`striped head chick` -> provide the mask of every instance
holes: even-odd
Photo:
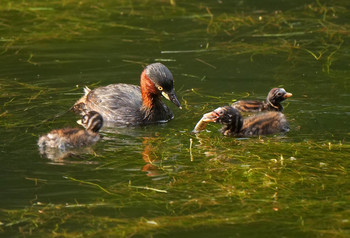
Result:
[[[266,101],[267,106],[266,106],[268,111],[278,111],[282,112],[283,111],[283,107],[281,104],[281,102],[292,96],[292,93],[288,93],[284,88],[274,88],[272,89],[271,89],[267,96]]]
[[[269,92],[265,101],[249,100],[240,100],[232,104],[232,107],[235,108],[241,112],[250,112],[271,111],[278,111],[282,112],[283,111],[283,107],[281,104],[281,102],[288,98],[292,96],[292,93],[288,93],[284,88],[274,88],[269,91]]]
[[[209,122],[213,122],[222,124],[223,126],[221,129],[222,134],[226,135],[237,136],[248,136],[246,137],[255,136],[273,134],[285,132],[289,131],[289,125],[283,113],[277,112],[269,112],[263,113],[249,117],[244,119],[238,110],[232,107],[228,106],[223,106],[225,107],[220,107],[211,112],[204,114],[202,120]]]
[[[49,148],[58,148],[62,150],[69,148],[80,147],[92,145],[97,142],[100,138],[99,131],[103,125],[103,121],[102,116],[98,113],[94,111],[91,111],[84,115],[83,115],[82,119],[77,122],[80,124],[86,129],[72,128],[66,128],[53,130],[46,135],[41,136],[38,141],[38,145],[40,149]]]

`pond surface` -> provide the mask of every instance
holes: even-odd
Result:
[[[350,237],[350,87],[349,1],[335,1],[192,1],[188,3],[181,1],[78,1],[74,0],[17,2],[5,0],[0,5],[0,136],[0,192],[0,234],[6,237],[274,237]],[[116,83],[138,84],[142,67],[154,62],[162,62],[170,69],[175,79],[176,93],[183,107],[182,111],[167,101],[176,118],[166,124],[124,128],[104,127],[102,131],[103,139],[93,147],[69,151],[57,151],[44,155],[40,154],[36,144],[39,136],[55,128],[76,127],[77,116],[68,110],[81,96],[85,85],[91,88]],[[256,138],[234,138],[221,136],[218,125],[208,125],[207,130],[197,135],[190,133],[202,114],[239,99],[264,99],[272,87],[283,87],[294,95],[284,103],[284,112],[292,128],[289,134]]]

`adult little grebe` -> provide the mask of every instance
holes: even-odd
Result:
[[[63,150],[67,147],[79,147],[91,145],[98,141],[100,138],[99,131],[103,124],[103,120],[102,116],[98,113],[94,111],[90,111],[85,115],[77,122],[87,129],[83,130],[78,128],[68,128],[53,130],[46,135],[40,137],[37,144],[40,148],[53,147],[59,148]]]
[[[278,111],[282,112],[283,110],[283,106],[282,108],[281,102],[288,98],[292,96],[292,94],[287,92],[286,92],[284,88],[272,88],[268,94],[266,101],[260,101],[248,100],[250,101],[242,100],[238,101],[232,104],[232,107],[242,112],[248,112],[267,111]]]
[[[93,90],[85,88],[85,95],[74,104],[73,111],[84,114],[87,111],[96,111],[100,113],[105,121],[123,125],[135,125],[152,123],[168,121],[173,118],[173,113],[161,100],[162,95],[180,108],[182,108],[175,94],[173,84],[173,76],[167,67],[160,63],[153,63],[145,68],[142,73],[140,83],[141,87],[135,85],[125,84],[112,84],[104,87],[100,87]]]
[[[202,118],[196,127],[194,131],[197,132],[204,129],[205,125],[210,122],[214,122],[219,123],[224,125],[221,131],[224,135],[245,136],[252,136],[272,134],[285,132],[289,132],[289,126],[287,121],[284,115],[280,112],[269,112],[263,113],[256,115],[243,119],[239,111],[236,109],[229,106],[223,106],[225,107],[220,107],[211,112],[204,114]]]

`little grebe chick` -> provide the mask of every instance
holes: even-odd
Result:
[[[41,148],[51,147],[52,148],[59,148],[63,150],[67,147],[79,147],[91,145],[97,142],[100,138],[99,131],[103,124],[103,120],[102,116],[98,113],[94,111],[91,111],[84,115],[81,120],[76,122],[86,128],[85,130],[77,128],[69,128],[59,129],[53,130],[46,135],[40,137],[38,141],[38,146]]]
[[[181,106],[174,92],[173,77],[171,73],[167,67],[160,63],[153,63],[145,68],[141,74],[140,86],[125,84],[112,84],[104,87],[100,87],[93,90],[85,88],[85,95],[74,104],[73,111],[78,113],[83,114],[87,111],[96,111],[102,115],[104,121],[106,121],[121,125],[138,125],[161,122],[166,122],[174,117],[170,109],[162,102],[161,97],[162,96],[171,101],[181,109]]]
[[[266,101],[243,100],[238,101],[232,104],[232,107],[242,112],[248,112],[269,111],[278,111],[282,112],[283,111],[283,107],[281,104],[281,102],[288,98],[292,96],[292,93],[290,93],[286,92],[284,88],[274,88],[272,89],[271,89],[267,96]]]
[[[224,125],[221,131],[224,135],[243,136],[254,136],[272,134],[287,132],[289,131],[289,125],[284,115],[280,112],[269,112],[263,113],[256,115],[243,119],[239,111],[236,109],[229,106],[223,106],[225,107],[220,107],[211,112],[204,114],[201,120],[204,123],[214,122],[219,123]]]

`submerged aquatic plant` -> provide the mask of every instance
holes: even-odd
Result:
[[[194,3],[181,3],[158,1],[131,1],[121,0],[116,3],[108,0],[99,2],[71,0],[46,2],[42,1],[25,1],[15,2],[7,0],[0,7],[0,25],[2,52],[15,52],[22,49],[23,45],[35,42],[50,40],[73,40],[81,37],[85,34],[95,33],[103,30],[115,28],[136,31],[142,34],[147,34],[149,39],[160,41],[160,35],[166,36],[163,29],[156,29],[141,22],[130,21],[130,16],[138,16],[152,21],[162,19],[170,19],[181,16],[189,18],[198,23],[200,27],[196,31],[184,28],[182,34],[192,34],[197,31],[211,39],[206,48],[223,50],[228,54],[249,54],[254,61],[254,56],[262,54],[284,54],[288,60],[302,62],[314,60],[321,63],[323,71],[329,72],[331,65],[340,57],[339,52],[344,42],[349,39],[350,26],[346,20],[348,16],[348,2],[344,0],[335,2],[325,3],[319,0],[284,10],[265,8],[252,10],[238,6],[234,3],[227,3],[219,12],[220,3],[212,4]],[[37,63],[32,61],[33,55],[29,53],[28,63]]]
[[[3,180],[1,184],[3,196],[0,208],[0,235],[19,237],[135,237],[139,236],[200,237],[210,236],[273,237],[347,237],[349,233],[349,135],[347,128],[347,72],[332,72],[335,60],[347,58],[348,52],[349,25],[344,19],[349,15],[348,1],[312,1],[307,5],[291,1],[292,7],[287,10],[259,9],[244,4],[249,1],[237,1],[238,8],[218,7],[227,1],[192,2],[160,0],[82,1],[78,0],[50,1],[16,1],[4,0],[0,7],[0,42],[4,61],[17,58],[3,67],[11,67],[0,79],[0,129],[2,134],[1,155]],[[156,48],[156,52],[178,56],[187,53],[190,57],[163,59],[173,61],[183,70],[186,58],[193,58],[192,63],[200,65],[195,73],[189,70],[180,73],[179,77],[193,79],[182,91],[184,109],[170,125],[144,128],[120,129],[103,132],[104,138],[93,152],[74,154],[55,160],[40,157],[36,147],[37,136],[53,127],[76,123],[73,115],[64,115],[82,90],[74,84],[86,83],[93,88],[97,77],[115,76],[115,68],[109,67],[103,60],[102,67],[91,73],[93,78],[79,78],[79,66],[85,62],[80,57],[72,57],[75,62],[63,70],[57,58],[65,58],[55,54],[61,49],[49,50],[49,61],[42,60],[35,51],[46,43],[65,41],[87,42],[93,33],[98,37],[104,36],[104,32],[121,35],[120,41],[135,43],[141,34],[146,44],[138,45],[137,51],[145,46],[151,48],[165,40],[177,41],[173,48]],[[288,137],[226,138],[217,133],[220,125],[208,125],[207,130],[199,135],[189,133],[203,113],[220,105],[231,104],[233,100],[258,96],[248,94],[256,91],[256,85],[246,94],[226,85],[239,84],[225,72],[219,73],[221,61],[211,61],[204,57],[213,50],[212,58],[231,57],[235,54],[244,55],[254,61],[261,55],[275,55],[295,64],[314,63],[331,74],[313,80],[306,78],[292,80],[295,75],[288,75],[285,82],[278,76],[268,84],[288,84],[295,89],[296,98],[285,111],[293,127]],[[119,62],[139,64],[150,51],[141,51],[129,58],[129,49],[124,51],[125,45],[121,45]],[[111,50],[107,49],[82,68],[88,71]],[[266,73],[266,78],[278,74],[285,75],[289,65],[283,64],[282,68],[273,73],[263,71],[249,76]],[[203,38],[203,46],[198,48],[182,48],[194,35],[196,44]],[[215,71],[215,83],[208,84],[211,76],[199,73],[205,68]],[[173,29],[164,29],[173,18],[183,20]],[[195,82],[211,87],[223,83],[223,87],[191,89]],[[43,79],[36,77],[38,70],[51,75]],[[86,57],[86,48],[98,47],[92,43],[81,50]],[[252,64],[241,63],[239,67],[247,67],[250,72]],[[161,57],[155,52],[149,60]],[[122,76],[129,73],[129,69],[121,71]],[[24,71],[19,77],[16,71]],[[73,44],[69,51],[78,45]],[[67,76],[58,75],[61,71]]]
[[[255,227],[248,234],[254,234],[254,229],[260,226],[260,233],[268,232],[271,228],[285,226],[290,227],[282,231],[287,234],[298,234],[302,236],[329,236],[345,237],[347,224],[344,220],[350,213],[346,207],[347,197],[330,196],[343,190],[348,177],[347,169],[349,164],[341,158],[349,152],[349,145],[338,144],[302,142],[292,144],[280,142],[275,138],[255,139],[250,141],[221,138],[219,142],[205,136],[201,138],[194,138],[193,161],[177,161],[174,165],[182,168],[176,173],[163,170],[168,176],[168,183],[161,183],[159,187],[156,181],[149,187],[146,181],[135,181],[135,185],[128,183],[108,184],[108,179],[97,181],[93,179],[78,179],[66,176],[65,183],[74,185],[82,192],[93,191],[99,194],[100,199],[88,202],[81,202],[79,198],[69,197],[66,203],[53,203],[36,198],[28,208],[11,210],[1,209],[1,224],[0,229],[8,234],[18,231],[24,235],[40,236],[46,234],[65,237],[83,236],[90,237],[101,235],[108,236],[127,237],[137,235],[176,235],[179,228],[184,232],[207,230],[210,234],[219,228],[223,234],[230,234],[234,231],[240,234],[246,234],[246,230]],[[106,157],[105,166],[98,165],[104,172],[113,171],[114,164]],[[154,147],[156,156],[162,154],[162,147],[155,141],[146,142]],[[142,217],[123,216],[129,210],[142,212]],[[38,188],[49,181],[29,178]],[[335,178],[342,176],[343,182]],[[315,153],[319,154],[318,158],[313,157]],[[170,140],[166,146],[172,146]],[[327,159],[333,156],[333,162]],[[315,222],[322,218],[323,222]]]
[[[321,62],[323,71],[329,73],[330,67],[335,60],[339,57],[339,52],[345,40],[349,39],[350,28],[350,24],[345,20],[349,15],[345,2],[334,4],[331,7],[318,1],[292,9],[286,10],[257,10],[253,12],[243,10],[239,10],[217,14],[212,14],[209,8],[206,8],[211,17],[199,17],[197,20],[207,25],[207,32],[216,36],[225,38],[225,40],[214,45],[226,48],[230,54],[250,54],[252,60],[255,55],[263,54],[267,55],[284,53],[289,60],[308,61],[311,59]]]

